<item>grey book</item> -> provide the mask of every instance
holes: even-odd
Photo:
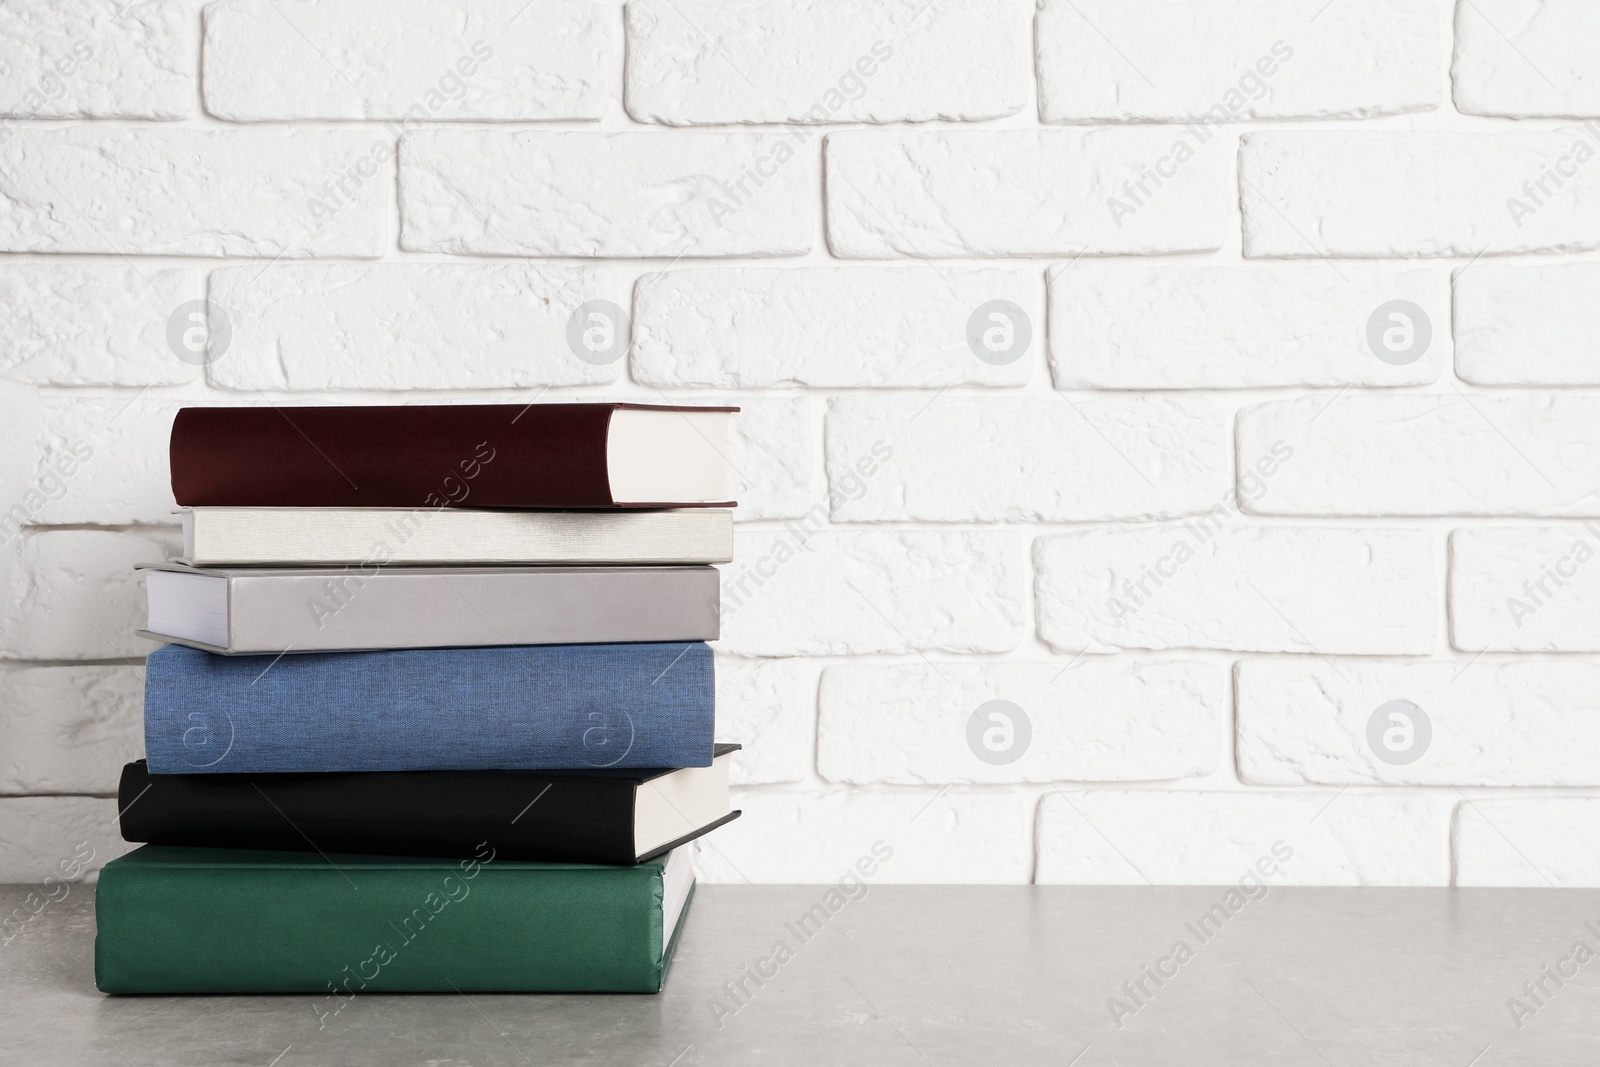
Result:
[[[196,565],[484,564],[706,564],[732,560],[732,513],[725,509],[672,509],[637,511],[539,511],[472,509],[200,507],[181,511],[184,534],[183,561]]]
[[[713,641],[719,634],[719,575],[711,566],[533,567],[199,568],[170,563],[143,568],[148,612],[144,636],[224,654],[253,654],[473,646]]]

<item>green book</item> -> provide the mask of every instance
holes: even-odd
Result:
[[[380,992],[659,992],[673,954],[693,887],[692,865],[686,847],[633,866],[499,861],[486,843],[473,858],[457,861],[145,845],[103,867],[96,893],[96,985],[106,993],[310,993],[324,995],[317,1011],[324,1022],[356,996]]]

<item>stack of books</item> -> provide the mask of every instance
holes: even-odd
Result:
[[[324,1023],[360,993],[376,991],[660,991],[694,886],[687,842],[731,820],[727,771],[734,745],[715,745],[712,641],[719,633],[719,563],[733,556],[724,443],[733,409],[554,404],[183,409],[170,439],[174,497],[184,508],[184,557],[144,571],[150,637],[170,642],[147,657],[144,760],[125,767],[118,796],[123,837],[147,844],[103,868],[97,892],[96,985],[111,993],[311,992]]]

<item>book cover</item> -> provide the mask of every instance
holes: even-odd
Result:
[[[504,859],[489,840],[459,859],[431,860],[144,846],[105,865],[96,890],[95,979],[101,992],[133,994],[254,993],[314,993],[311,1008],[325,1026],[354,998],[379,992],[658,992],[663,984],[693,884],[686,849],[634,866],[529,863]]]
[[[229,654],[515,645],[710,641],[718,636],[720,586],[718,572],[712,567],[516,567],[196,568],[179,565],[160,565],[144,569],[147,604],[146,635]]]
[[[711,767],[673,770],[507,771],[438,771],[284,774],[150,774],[144,760],[125,765],[118,790],[121,834],[127,841],[179,846],[286,851],[327,851],[392,856],[455,857],[470,855],[476,842],[492,838],[503,859],[585,863],[632,864],[660,855],[738,817],[729,801],[728,766],[737,745],[719,744]]]
[[[498,510],[477,508],[205,508],[183,509],[184,561],[195,565],[264,564],[336,565],[523,564],[713,564],[732,560],[732,511],[713,508],[589,511]]]
[[[179,505],[338,508],[578,508],[728,506],[725,457],[728,417],[736,409],[591,403],[555,404],[183,408],[176,415],[169,444],[173,494]]]
[[[221,656],[178,645],[167,645],[146,657],[145,744],[152,774],[434,770],[706,767],[713,760],[713,656],[705,643],[516,646],[263,656]]]

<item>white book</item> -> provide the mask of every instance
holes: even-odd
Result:
[[[200,566],[215,565],[702,564],[729,562],[732,558],[733,523],[730,510],[694,508],[653,510],[557,511],[453,509],[195,507],[181,510],[185,544],[179,561]]]

